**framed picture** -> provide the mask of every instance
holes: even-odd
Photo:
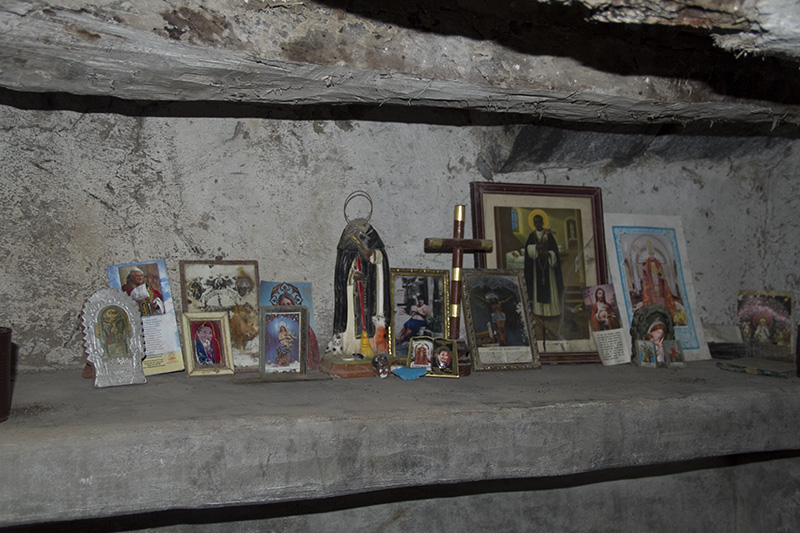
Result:
[[[462,278],[463,288],[462,296],[466,328],[473,368],[477,370],[500,370],[536,368],[541,367],[529,310],[524,294],[524,280],[522,271],[514,270],[464,269]]]
[[[449,334],[449,324],[447,311],[449,303],[449,272],[444,270],[407,269],[391,268],[390,273],[392,317],[389,346],[391,355],[397,357],[405,357],[409,349],[409,342],[412,337],[421,336],[447,338]]]
[[[258,359],[259,339],[259,278],[257,261],[194,261],[184,260],[179,262],[182,305],[183,312],[227,312],[229,316],[231,347],[235,368],[247,371],[257,371],[259,367]]]
[[[259,321],[260,331],[259,367],[262,378],[281,379],[299,379],[306,375],[307,367],[308,312],[306,307],[298,306],[264,306],[260,308],[260,317]]]
[[[95,368],[95,388],[145,383],[146,379],[142,367],[142,361],[145,356],[143,330],[138,303],[130,296],[118,289],[106,288],[97,291],[86,300],[82,312],[82,322],[87,359]]]
[[[434,338],[427,336],[417,336],[410,339],[406,363],[409,368],[425,368],[426,376],[459,378],[457,341],[444,338]]]
[[[582,288],[606,283],[607,277],[603,222],[602,196],[600,188],[479,182],[472,182],[471,191],[474,238],[494,240],[493,252],[486,254],[475,254],[477,268],[516,270],[524,273],[525,286],[524,295],[531,306],[538,348],[543,363],[582,362],[600,362],[591,333],[591,329],[583,303]]]
[[[606,231],[613,282],[618,301],[623,328],[628,331],[632,325],[634,314],[640,309],[655,306],[666,311],[670,316],[673,324],[674,338],[680,341],[686,361],[710,359],[710,353],[704,338],[701,322],[696,313],[695,294],[680,217],[651,215],[606,214]]]
[[[655,347],[654,343],[652,341],[640,340],[636,341],[636,354],[635,363],[639,366],[649,368],[656,368],[657,364],[656,362]]]
[[[138,306],[144,328],[146,357],[142,364],[145,375],[152,375],[185,370],[182,356],[176,315],[165,260],[161,260],[121,264],[107,266],[107,274],[112,288],[121,290],[132,297]]]
[[[744,290],[739,292],[737,300],[737,321],[743,342],[758,350],[759,356],[770,357],[777,359],[785,358],[792,359],[791,347],[793,342],[793,325],[792,309],[793,293],[786,291],[758,291]]]
[[[196,313],[184,312],[182,316],[184,357],[188,376],[234,375],[234,368],[231,345],[228,312],[220,312]]]
[[[411,338],[408,344],[407,366],[411,368],[423,368],[430,371],[433,350],[433,338],[429,336],[419,336]]]
[[[452,377],[459,378],[457,340],[442,338],[435,338],[430,370],[427,374],[434,377]]]
[[[663,343],[666,365],[670,368],[681,368],[685,366],[685,360],[682,348],[679,340],[668,340]]]

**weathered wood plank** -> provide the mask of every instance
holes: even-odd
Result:
[[[693,94],[692,82],[685,82],[689,89],[675,88],[676,80],[647,80],[655,89],[640,97],[612,86],[597,85],[597,80],[576,80],[576,89],[568,91],[564,80],[532,84],[524,78],[479,83],[457,79],[435,79],[392,70],[357,68],[347,64],[315,64],[265,58],[258,50],[239,41],[234,44],[190,44],[127,24],[86,11],[37,7],[33,2],[18,1],[0,10],[0,87],[29,92],[66,92],[75,94],[112,96],[124,99],[166,101],[225,101],[295,105],[322,104],[414,105],[529,114],[540,117],[583,122],[636,123],[686,123],[696,121],[735,121],[749,123],[800,123],[800,106],[731,98],[709,93]],[[654,100],[652,94],[669,92],[669,100]],[[617,76],[620,85],[631,77]]]

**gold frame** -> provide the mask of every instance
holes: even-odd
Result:
[[[207,376],[234,375],[234,369],[228,312],[182,312],[183,351],[187,374],[191,376]],[[192,332],[192,324],[198,322],[218,322],[221,336],[220,345],[222,355],[220,364],[211,366],[198,365],[195,359],[194,350],[194,342]]]
[[[434,312],[440,312],[442,317],[442,325],[441,338],[448,338],[449,334],[450,279],[449,270],[390,268],[391,318],[391,322],[388,329],[389,349],[390,356],[402,359],[406,357],[406,353],[398,353],[398,345],[396,345],[396,337],[401,330],[402,324],[398,326],[395,322],[397,313],[396,290],[395,284],[397,279],[401,278],[422,277],[427,277],[440,279],[442,284],[441,290],[442,296],[442,303],[441,310],[435,308]]]
[[[497,370],[536,369],[541,367],[529,304],[525,295],[525,285],[523,272],[516,270],[479,269],[464,269],[463,274],[462,300],[465,314],[465,322],[469,344],[473,370]],[[486,324],[494,322],[494,310],[490,308],[491,300],[488,294],[493,292],[500,299],[504,318],[503,330],[497,332],[498,341],[496,347],[494,341],[479,346],[478,339],[487,334],[490,338],[495,335],[494,330],[477,331],[477,323]],[[522,344],[503,345],[499,339],[508,334]],[[517,325],[514,329],[505,329],[506,325]],[[482,296],[478,295],[478,291],[483,292]]]
[[[436,377],[459,378],[458,354],[457,341],[453,339],[441,338],[434,338],[427,336],[415,336],[410,339],[406,365],[410,368],[425,368],[426,372],[425,376],[432,377]],[[430,342],[431,358],[430,364],[426,365],[415,364],[413,349],[414,345],[425,341]],[[443,348],[447,348],[450,354],[450,363],[444,367],[434,364],[438,353]]]

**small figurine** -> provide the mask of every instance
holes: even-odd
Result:
[[[388,358],[385,354],[379,354],[374,357],[372,361],[373,370],[378,378],[384,379],[388,377],[391,369],[391,365]]]

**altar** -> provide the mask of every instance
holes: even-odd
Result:
[[[184,373],[150,376],[144,385],[96,389],[76,372],[31,372],[18,375],[11,418],[0,426],[0,527],[119,530],[179,526],[232,530],[331,531],[490,530],[638,530],[693,530],[788,531],[800,528],[800,426],[800,378],[781,379],[723,371],[711,360],[674,370],[594,365],[555,365],[532,371],[481,372],[456,380],[425,378],[409,382],[394,377],[242,384],[232,378],[190,379]]]

